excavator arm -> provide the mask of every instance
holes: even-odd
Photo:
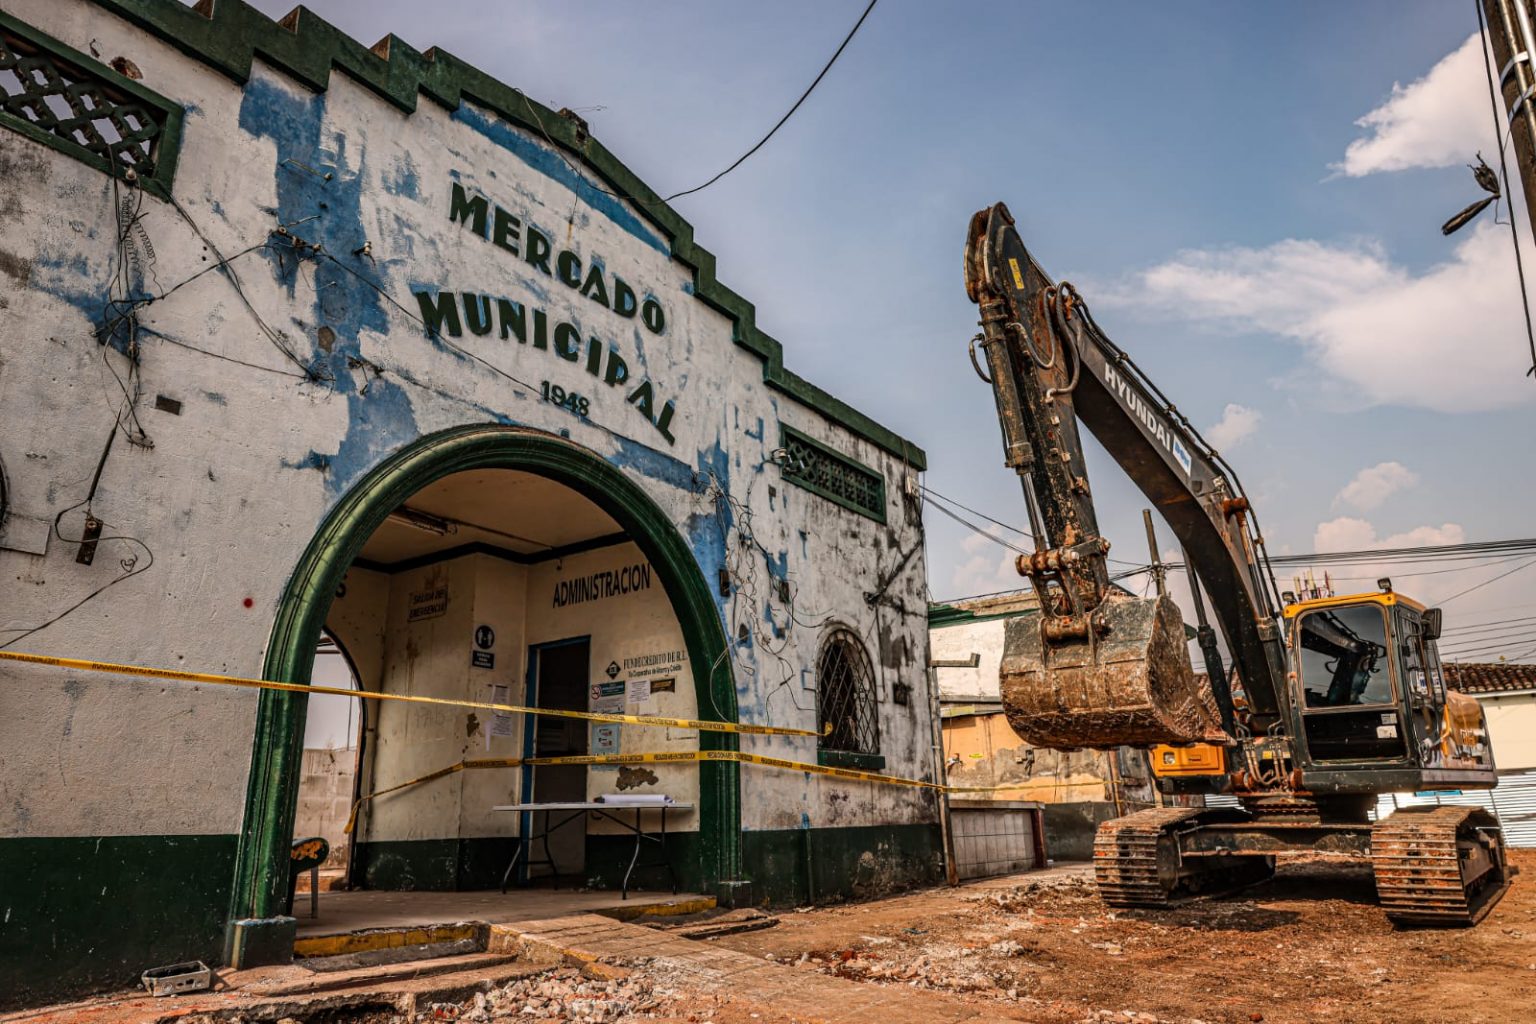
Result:
[[[1014,728],[1037,746],[1096,747],[1225,740],[1233,731],[1233,702],[1213,643],[1204,643],[1210,687],[1198,683],[1189,662],[1181,615],[1168,599],[1139,600],[1109,585],[1108,543],[1099,533],[1078,424],[1083,423],[1169,523],[1212,603],[1255,724],[1264,728],[1280,717],[1287,692],[1276,604],[1247,501],[1235,485],[1235,478],[1180,414],[1101,331],[1071,284],[1052,282],[1027,252],[1007,208],[998,203],[973,217],[965,257],[967,291],[980,308],[980,342],[997,405],[1007,464],[1020,476],[1037,550],[1017,560],[1041,600],[1040,620],[1011,626],[1004,666],[1004,696]]]

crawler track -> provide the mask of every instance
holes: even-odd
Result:
[[[1476,807],[1438,806],[1401,809],[1374,826],[1371,836],[1371,859],[1380,903],[1393,923],[1414,926],[1467,926],[1477,923],[1508,889],[1512,875],[1497,818]]]
[[[1094,845],[1095,880],[1103,900],[1113,907],[1168,907],[1193,897],[1237,890],[1267,879],[1273,875],[1274,858],[1263,855],[1220,855],[1180,856],[1178,834],[1210,822],[1246,820],[1245,812],[1222,809],[1180,808],[1152,808],[1100,825]]]
[[[1197,808],[1154,808],[1102,823],[1097,830],[1093,851],[1094,876],[1099,893],[1107,904],[1117,907],[1159,907],[1168,905],[1177,879],[1177,851],[1166,841],[1177,826],[1197,817],[1202,812]]]

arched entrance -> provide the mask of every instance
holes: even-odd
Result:
[[[377,466],[336,505],[306,549],[290,579],[278,611],[264,667],[265,679],[308,683],[317,644],[338,585],[368,537],[416,491],[454,473],[478,469],[515,469],[545,477],[573,489],[611,515],[654,567],[681,626],[699,707],[717,710],[726,720],[736,720],[737,706],[725,636],[713,595],[688,547],[666,514],[617,467],[566,439],[520,428],[486,425],[451,429],[420,439]],[[287,961],[292,952],[293,922],[283,914],[307,700],[305,695],[266,690],[260,694],[251,770],[235,874],[225,961],[236,966]],[[699,764],[699,873],[706,885],[740,877],[739,768],[734,762],[706,762]],[[737,749],[735,734],[700,732],[699,749]]]

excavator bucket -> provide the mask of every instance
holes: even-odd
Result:
[[[1182,616],[1168,597],[1145,599],[1112,593],[1100,608],[1107,627],[1090,642],[1085,638],[1046,639],[1039,616],[1020,616],[1007,621],[1001,673],[1001,692],[1007,717],[1015,732],[1032,745],[1057,749],[1098,748],[1225,741],[1210,686],[1195,676],[1189,657]]]

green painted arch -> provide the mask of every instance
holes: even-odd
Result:
[[[663,510],[622,471],[594,453],[560,437],[523,428],[478,424],[421,437],[374,468],[333,507],[302,555],[282,597],[268,648],[262,677],[274,681],[309,682],[315,647],[339,583],[368,538],[393,510],[426,485],[456,472],[500,467],[534,473],[570,487],[602,508],[629,534],[655,568],[683,629],[700,710],[710,707],[730,721],[737,721],[737,700],[726,653],[727,640],[716,603],[691,551]],[[296,804],[307,696],[263,689],[259,698],[253,757],[235,871],[230,923],[269,920],[280,915],[286,897],[289,851]],[[700,763],[700,871],[707,884],[738,879],[741,873],[739,767],[734,761]],[[700,749],[737,749],[735,734],[701,732]],[[228,951],[230,962],[253,963],[251,952]]]

